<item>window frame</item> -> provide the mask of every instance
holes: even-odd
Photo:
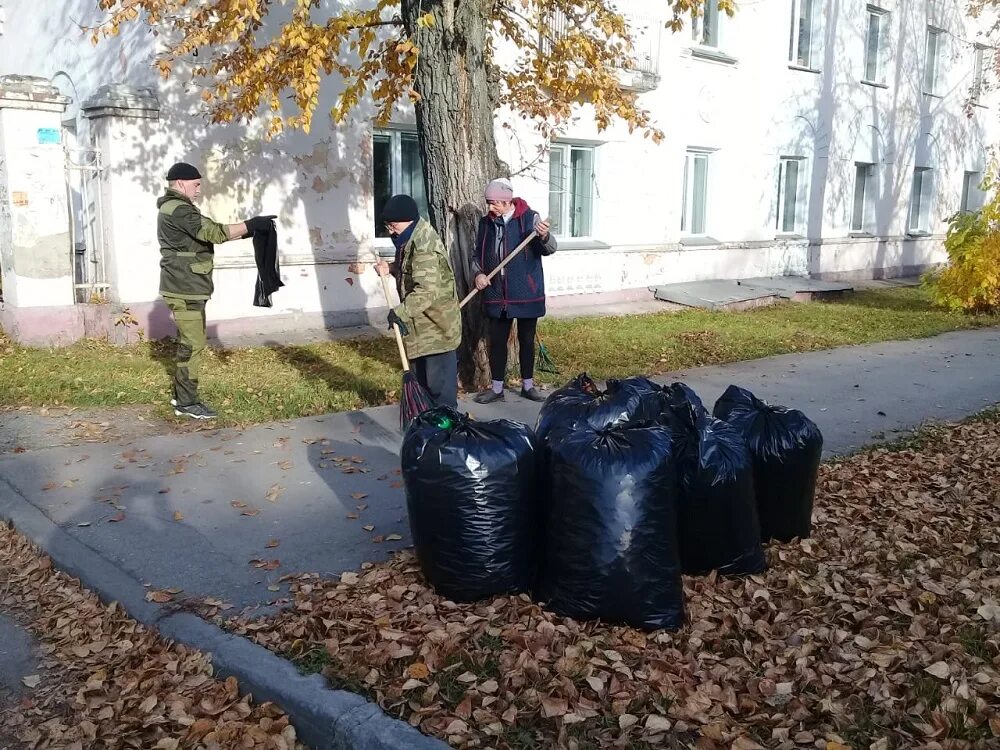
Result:
[[[709,236],[710,200],[709,194],[712,156],[714,151],[702,148],[686,148],[682,188],[681,224],[680,231],[682,237],[705,237]],[[694,215],[694,180],[689,178],[692,171],[692,164],[698,160],[703,160],[705,165],[704,176],[703,204],[701,208],[702,218],[702,224],[701,231],[693,231]]]
[[[923,93],[932,96],[939,96],[940,72],[942,57],[942,46],[946,35],[942,29],[929,25],[926,30],[924,63],[922,87]],[[934,55],[930,54],[931,39],[934,39]]]
[[[560,140],[551,143],[549,149],[549,163],[548,186],[549,212],[553,235],[560,239],[573,242],[592,240],[595,235],[597,198],[598,148],[596,144]],[[572,167],[572,156],[574,151],[585,151],[590,153],[591,166],[588,226],[585,234],[572,235],[574,193],[572,187],[573,176]],[[557,150],[562,154],[562,167],[565,177],[565,185],[563,189],[554,191],[562,196],[558,221],[552,215],[552,199],[554,188],[551,153]]]
[[[883,87],[887,86],[886,79],[886,72],[888,60],[888,42],[887,27],[891,21],[891,12],[876,5],[868,4],[866,8],[867,21],[865,35],[862,82],[866,84]],[[871,62],[870,55],[870,40],[872,18],[878,18],[878,36],[876,42],[875,58],[874,62],[875,68],[873,77],[868,75]]]
[[[973,76],[972,84],[970,88],[970,98],[971,102],[978,105],[980,103],[983,91],[983,85],[985,77],[985,61],[987,46],[980,44],[973,44]]]
[[[375,197],[374,155],[376,138],[388,138],[390,147],[390,196],[405,192],[403,185],[403,139],[412,137],[417,140],[417,132],[415,128],[403,127],[382,127],[373,129],[372,136],[373,174],[372,173],[373,217],[376,244],[383,246],[391,246],[391,239],[379,223],[378,216],[378,206],[374,205]],[[426,203],[426,196],[422,206],[418,196],[412,196],[417,200],[422,216],[427,216],[429,208]],[[417,146],[419,159],[419,140]]]
[[[875,201],[877,190],[877,164],[872,162],[865,162],[855,161],[855,182],[852,198],[851,217],[849,227],[851,234],[874,235],[875,225]],[[858,204],[859,174],[863,167],[866,171],[862,185],[860,222],[856,221],[858,217]]]
[[[721,50],[721,13],[719,9],[717,0],[708,0],[703,4],[701,13],[692,17],[692,39],[698,46],[709,49]],[[710,39],[714,34],[714,44]],[[710,37],[706,42],[706,35]],[[710,20],[710,24],[705,23]]]
[[[964,170],[959,210],[960,213],[973,213],[981,209],[985,202],[985,197],[984,192],[979,188],[983,181],[983,174],[982,170]],[[975,206],[973,206],[973,196],[975,199]],[[970,178],[974,178],[974,181],[970,182]]]
[[[791,23],[788,60],[791,66],[808,70],[819,70],[815,65],[816,49],[816,0],[792,0],[791,17]],[[809,6],[808,33],[808,47],[805,61],[800,57],[802,34],[802,7],[805,3]]]
[[[794,155],[779,156],[778,169],[777,194],[777,205],[775,215],[775,232],[778,237],[800,236],[804,234],[805,221],[807,208],[807,197],[806,193],[807,179],[806,173],[808,165],[806,157]],[[789,163],[796,163],[796,177],[794,195],[792,225],[790,229],[785,229],[784,225],[787,218],[785,208],[787,193],[787,176]]]
[[[931,210],[934,194],[934,170],[930,167],[915,166],[913,171],[910,202],[907,218],[907,235],[927,235],[931,233]]]

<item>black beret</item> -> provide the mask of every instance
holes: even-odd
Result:
[[[194,180],[201,179],[201,175],[197,168],[187,163],[181,162],[174,164],[169,170],[166,178],[168,181],[183,180]]]
[[[404,194],[391,196],[386,202],[382,210],[382,222],[393,222],[414,221],[419,218],[419,211],[416,203],[412,197]]]

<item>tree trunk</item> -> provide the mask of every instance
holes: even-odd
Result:
[[[490,87],[486,56],[487,39],[491,28],[489,19],[494,0],[402,0],[401,8],[407,31],[420,50],[415,75],[415,88],[422,98],[416,105],[417,129],[432,224],[449,247],[460,299],[473,287],[470,263],[478,220],[484,212],[483,191],[486,183],[504,170],[498,157],[494,129],[496,91]],[[459,375],[466,389],[480,389],[490,381],[484,341],[486,323],[480,300],[474,299],[463,311],[463,339],[459,351]],[[428,12],[435,18],[433,26],[417,26],[417,18]]]

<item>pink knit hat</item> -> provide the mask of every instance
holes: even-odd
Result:
[[[485,188],[485,200],[504,200],[509,201],[513,199],[514,193],[511,183],[506,178],[499,178],[492,180]]]

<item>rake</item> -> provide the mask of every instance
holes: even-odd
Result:
[[[419,415],[435,406],[434,400],[430,394],[419,382],[411,369],[399,327],[394,324],[393,329],[403,369],[400,405],[400,425],[403,430]],[[388,307],[392,307],[388,280],[386,276],[380,276],[386,301]]]

